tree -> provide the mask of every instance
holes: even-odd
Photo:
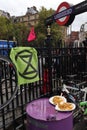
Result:
[[[42,7],[41,8],[39,12],[39,19],[38,23],[35,27],[35,28],[37,35],[37,40],[36,40],[40,47],[40,44],[42,46],[43,45],[44,47],[44,42],[42,43],[40,42],[45,41],[43,40],[47,38],[46,37],[47,31],[46,33],[47,29],[47,26],[46,28],[45,22],[46,18],[50,16],[56,12],[51,8],[48,10],[46,8]],[[51,27],[51,33],[53,41],[52,39],[52,45],[55,46],[58,41],[62,39],[63,35],[62,37],[62,27],[60,27],[56,22],[52,24]]]
[[[14,36],[16,40],[19,44],[20,45],[21,45],[25,46],[27,41],[28,32],[29,30],[24,24],[20,23],[13,23],[11,20],[4,17],[0,17],[0,39],[7,40],[13,40],[13,38]]]
[[[19,45],[26,46],[30,45],[29,46],[31,45],[26,43],[28,43],[27,39],[30,29],[30,28],[26,26],[22,23],[14,23],[10,20],[12,19],[8,19],[4,17],[0,17],[0,39],[13,40],[13,38],[14,36],[16,40],[18,44]],[[47,36],[47,25],[46,27],[45,22],[46,18],[50,16],[56,12],[51,8],[48,10],[46,8],[42,7],[41,8],[38,13],[39,13],[39,19],[38,23],[35,27],[35,32],[37,36],[37,39],[34,41],[32,41],[32,45],[35,46],[41,46],[41,47],[45,45],[46,45],[45,40],[47,38],[46,34]],[[60,42],[62,38],[63,40],[62,27],[60,27],[56,22],[52,24],[51,27],[51,37],[53,40],[52,39],[52,44],[54,47],[58,45],[59,44],[59,40]]]
[[[18,45],[26,46],[27,44],[27,38],[29,29],[22,23],[14,23],[13,27],[14,25],[14,36],[16,39],[18,43]]]
[[[5,40],[6,39],[7,40],[12,38],[13,34],[13,26],[12,22],[8,19],[4,17],[0,17],[0,39],[4,39]]]

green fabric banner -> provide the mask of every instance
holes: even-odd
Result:
[[[15,66],[16,66],[18,78],[18,85],[26,84],[27,83],[31,83],[39,80],[38,67],[38,60],[37,53],[36,49],[35,49],[31,47],[15,47],[11,49],[10,53],[10,57]]]

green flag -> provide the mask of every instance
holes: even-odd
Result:
[[[18,78],[18,85],[26,84],[27,83],[31,83],[39,80],[38,67],[38,60],[37,53],[36,49],[35,49],[31,47],[15,47],[11,49],[10,53],[10,57],[15,66],[16,66]]]

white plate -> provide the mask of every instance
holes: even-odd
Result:
[[[53,101],[53,98],[56,97],[62,98],[64,100],[61,102],[67,102],[66,98],[63,96],[56,95],[54,96],[49,99],[49,101],[51,104],[55,105]]]
[[[62,111],[62,112],[73,111],[76,107],[77,106],[73,103],[66,102],[72,105],[72,109],[68,109],[64,110],[65,109],[60,109],[58,105],[55,106],[55,110]]]

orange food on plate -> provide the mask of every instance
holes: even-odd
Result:
[[[60,102],[64,102],[64,99],[58,96],[54,96],[56,97],[53,97],[53,103],[56,105],[60,103]]]
[[[58,104],[59,109],[64,110],[72,110],[73,108],[73,104],[68,102],[64,103],[62,103]]]

